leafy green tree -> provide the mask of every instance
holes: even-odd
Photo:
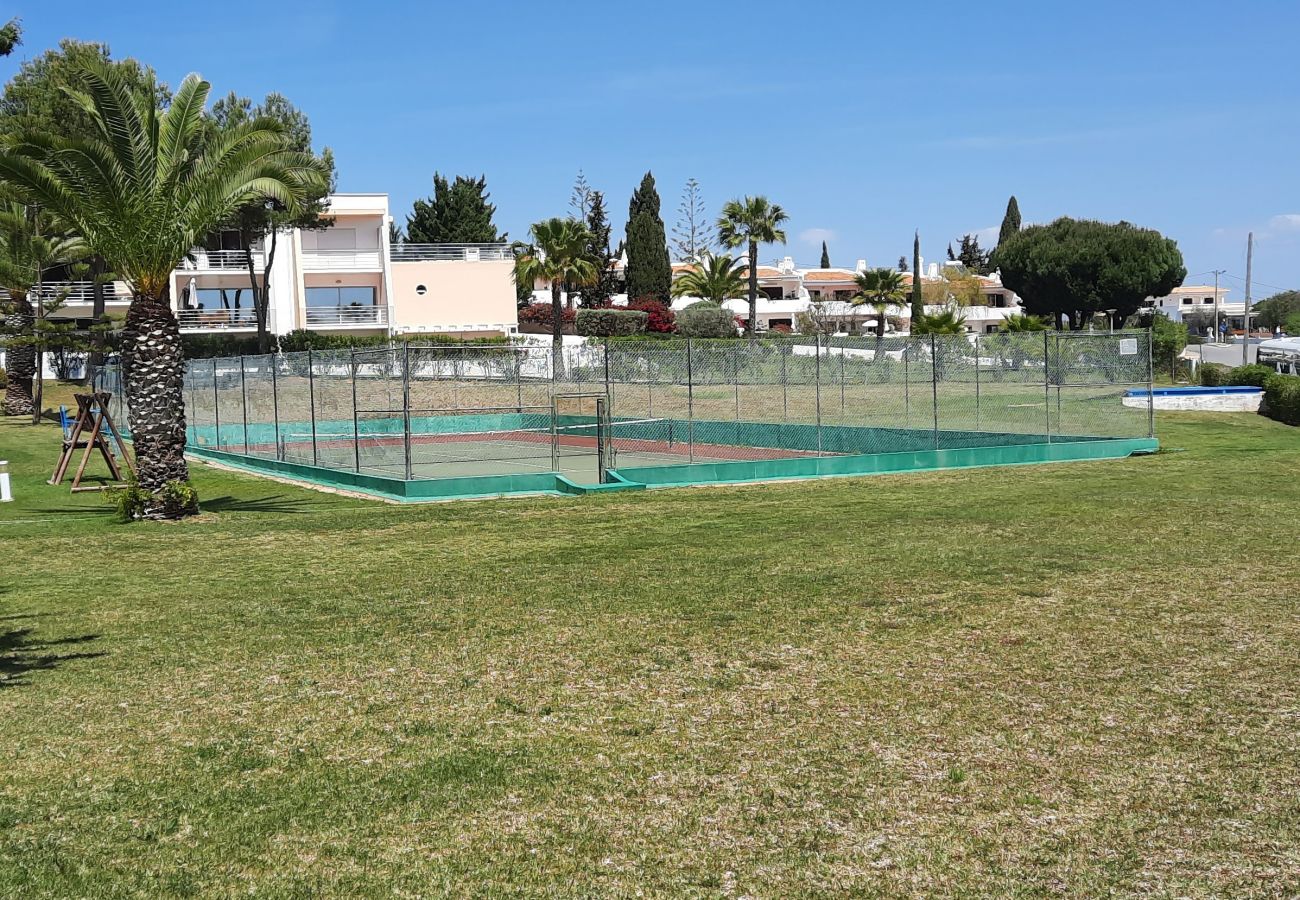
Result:
[[[706,254],[702,261],[695,267],[679,276],[673,283],[672,294],[674,298],[695,297],[720,305],[728,300],[746,297],[746,277],[744,269],[733,258],[723,255]]]
[[[1287,323],[1292,316],[1300,313],[1300,291],[1285,291],[1273,295],[1254,304],[1253,309],[1254,321],[1260,326],[1271,330],[1279,326],[1284,326],[1289,333],[1294,333]]]
[[[206,140],[203,116],[211,85],[194,75],[186,77],[167,109],[160,110],[152,97],[138,93],[116,68],[100,61],[80,65],[83,103],[95,127],[85,136],[69,137],[26,131],[0,150],[0,176],[25,202],[43,207],[81,236],[87,246],[131,286],[132,296],[123,333],[122,364],[141,489],[148,494],[139,511],[145,517],[179,517],[197,512],[197,497],[189,483],[186,460],[182,351],[178,323],[170,305],[171,273],[208,232],[255,197],[268,197],[292,211],[326,179],[318,159],[293,149],[286,135],[262,121],[223,130],[216,140]]]
[[[529,231],[534,243],[517,257],[515,263],[515,283],[532,285],[539,280],[549,282],[552,296],[553,372],[557,378],[563,371],[563,337],[564,307],[561,295],[565,284],[581,286],[595,282],[600,275],[588,256],[591,236],[584,224],[568,218],[554,217],[534,224]]]
[[[998,246],[1002,245],[1021,230],[1021,216],[1016,198],[1013,194],[1009,199],[999,233]]]
[[[922,280],[919,230],[914,233],[914,240],[911,293],[910,298],[910,317],[913,324],[925,315]]]
[[[901,273],[891,268],[875,268],[856,274],[855,281],[858,289],[851,301],[854,306],[869,305],[873,307],[877,316],[877,339],[882,341],[885,335],[887,312],[890,305],[901,305],[906,295]]]
[[[829,269],[831,266],[826,242],[823,240],[821,250],[820,269]]]
[[[672,275],[663,222],[660,216],[660,201],[652,173],[647,172],[630,200],[628,221],[626,228],[626,251],[628,258],[626,269],[627,296],[632,299],[652,298],[667,303],[670,298]]]
[[[747,266],[749,314],[746,330],[752,337],[757,331],[758,259],[758,248],[761,243],[786,243],[786,233],[781,227],[789,218],[780,205],[772,203],[763,195],[730,200],[724,206],[717,225],[720,242],[729,249],[748,245],[748,262]]]
[[[1189,333],[1186,324],[1174,321],[1157,310],[1152,316],[1150,322],[1151,331],[1152,363],[1167,365],[1172,376],[1176,376],[1177,364],[1177,357],[1187,345]]]
[[[716,234],[713,227],[707,220],[704,204],[698,181],[692,177],[686,182],[679,207],[679,218],[673,230],[674,236],[673,244],[676,248],[679,260],[687,262],[699,262],[716,242]]]
[[[33,131],[69,138],[97,134],[94,115],[77,100],[82,66],[96,64],[111,66],[133,91],[151,97],[155,105],[164,106],[171,101],[170,89],[158,80],[153,70],[132,59],[113,61],[107,44],[64,39],[58,47],[24,62],[0,95],[0,138]],[[93,383],[94,373],[103,361],[108,286],[114,278],[103,258],[92,256],[87,263],[92,286],[92,347],[86,374],[88,383]]]
[[[300,197],[292,213],[281,201],[263,197],[254,198],[219,225],[219,229],[238,232],[241,246],[248,251],[258,239],[263,241],[262,265],[259,271],[252,253],[246,253],[246,267],[255,314],[259,353],[270,353],[274,345],[268,326],[270,278],[277,255],[279,233],[288,229],[319,230],[330,226],[328,195],[336,177],[332,152],[326,146],[319,156],[320,169],[328,176],[306,196]],[[279,93],[268,94],[262,103],[254,106],[250,100],[232,92],[214,103],[209,118],[215,133],[259,121],[282,132],[293,150],[308,155],[313,153],[311,128],[307,116]]]
[[[496,208],[489,201],[485,177],[471,178],[458,175],[452,183],[439,173],[434,174],[434,194],[426,200],[417,199],[413,205],[413,211],[407,218],[406,234],[408,243],[495,243],[507,241],[507,235],[497,231],[493,218]]]
[[[0,28],[0,57],[8,57],[16,47],[21,44],[21,27],[19,19],[13,18]]]
[[[1176,243],[1155,231],[1136,227],[1124,221],[1117,224],[1061,218],[1048,225],[1027,227],[998,248],[997,259],[1005,286],[1019,295],[1026,313],[1051,317],[1060,328],[1067,318],[1072,329],[1081,329],[1093,315],[1114,310],[1116,323],[1136,313],[1146,297],[1168,295],[1185,278],[1186,270]]]
[[[0,200],[0,285],[8,294],[4,331],[6,335],[6,390],[4,406],[6,415],[30,415],[38,423],[40,412],[40,389],[39,374],[42,368],[36,322],[45,319],[53,306],[42,285],[45,273],[52,268],[66,265],[82,258],[85,252],[83,243],[73,236],[58,233],[50,216],[36,208],[11,200]]]

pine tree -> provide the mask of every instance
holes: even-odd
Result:
[[[595,192],[591,189],[581,168],[577,174],[571,193],[569,205],[573,211],[569,214],[569,218],[585,222],[589,215],[592,203],[592,196]]]
[[[692,177],[685,183],[679,208],[679,218],[673,229],[674,238],[673,244],[681,261],[697,261],[713,247],[716,242],[716,232],[707,217],[698,181]]]
[[[442,175],[434,173],[434,195],[426,200],[416,200],[411,215],[407,216],[406,240],[411,243],[497,243],[507,240],[507,234],[497,232],[493,219],[495,206],[488,202],[490,195],[486,190],[485,177],[469,178],[458,176],[451,183]]]
[[[907,273],[909,270],[907,259],[904,255],[900,255],[898,262],[898,270],[903,273]]]
[[[830,262],[827,245],[825,241],[822,241],[822,247],[820,264],[820,268],[825,269],[830,269]]]
[[[922,279],[919,234],[919,229],[914,236],[913,264],[912,269],[912,286],[910,303],[911,309],[911,320],[914,327],[924,317],[924,302],[922,292]]]
[[[611,264],[614,258],[611,254],[609,245],[611,232],[602,192],[593,190],[588,193],[589,208],[586,222],[589,233],[587,256],[598,272],[598,280],[593,284],[581,289],[581,302],[583,307],[604,307],[609,305],[613,294],[617,292],[616,274]]]
[[[957,261],[957,257],[955,253],[951,242],[949,242],[947,249],[947,259],[954,262]]]
[[[660,215],[660,200],[652,174],[648,171],[630,200],[628,222],[626,228],[626,249],[628,260],[626,269],[627,293],[629,300],[651,297],[665,303],[670,302],[671,270],[664,225]]]
[[[1019,210],[1017,198],[1013,195],[1009,199],[1004,217],[999,233],[998,243],[999,247],[1021,229],[1021,215]]]
[[[960,240],[960,249],[954,258],[950,245],[949,259],[960,263],[968,272],[978,275],[986,275],[990,270],[990,254],[979,246],[978,236],[971,234],[964,234]]]

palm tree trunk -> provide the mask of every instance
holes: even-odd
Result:
[[[757,269],[758,251],[758,241],[750,240],[749,245],[749,271],[748,275],[749,285],[749,313],[748,330],[751,337],[757,333],[757,305],[758,283]]]
[[[32,415],[35,408],[33,390],[36,362],[36,350],[32,344],[15,346],[11,345],[6,348],[6,371],[7,383],[4,407],[6,416]],[[28,297],[24,294],[13,298],[14,310],[5,320],[6,328],[11,334],[30,337],[34,326],[34,311]]]
[[[564,309],[561,299],[561,284],[557,281],[553,281],[551,286],[552,296],[553,331],[552,362],[552,380],[554,381],[560,378],[563,373],[563,315]]]
[[[164,290],[162,297],[152,297],[136,293],[129,308],[123,335],[122,365],[140,486],[154,496],[144,506],[144,518],[180,518],[198,512],[197,499],[189,487],[188,469],[184,455],[186,428],[183,388],[183,358],[179,327]],[[184,486],[185,491],[168,490],[177,484]]]

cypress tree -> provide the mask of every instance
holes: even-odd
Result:
[[[631,199],[626,234],[626,250],[628,257],[626,270],[627,292],[629,300],[651,297],[665,303],[670,303],[671,269],[664,224],[660,215],[660,201],[652,173],[647,172]]]
[[[921,275],[921,263],[919,237],[919,230],[915,233],[914,241],[911,301],[911,320],[914,325],[919,322],[924,313],[924,303],[922,294]]]
[[[820,268],[825,269],[830,269],[830,261],[826,242],[823,240],[821,255]]]
[[[1021,216],[1018,206],[1017,199],[1013,194],[1009,200],[999,233],[998,243],[999,247],[1021,229]]]

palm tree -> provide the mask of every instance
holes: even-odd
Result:
[[[585,286],[596,283],[600,273],[586,253],[592,235],[584,224],[573,219],[554,217],[534,224],[530,231],[534,243],[515,259],[515,280],[518,285],[532,284],[539,280],[549,282],[552,296],[553,350],[553,377],[558,377],[563,368],[563,304],[561,294],[564,285]]]
[[[676,279],[672,286],[671,291],[673,297],[697,297],[721,305],[728,300],[746,297],[746,277],[734,258],[705,253],[701,261]]]
[[[183,358],[178,324],[171,307],[171,272],[217,223],[256,198],[276,201],[292,212],[326,179],[320,165],[310,154],[294,151],[279,127],[261,120],[223,130],[217,137],[205,142],[204,111],[211,85],[196,75],[186,76],[165,112],[159,110],[152,92],[136,92],[109,63],[87,60],[76,68],[86,92],[78,97],[96,125],[95,133],[69,137],[26,131],[0,152],[0,178],[25,200],[44,207],[82,237],[88,249],[131,286],[132,298],[126,319],[121,357],[140,487],[149,494],[139,513],[148,518],[175,518],[198,512],[184,455]]]
[[[748,244],[748,287],[749,315],[747,330],[752,337],[757,331],[758,260],[758,247],[760,243],[786,243],[786,235],[781,226],[789,218],[780,206],[772,203],[764,196],[746,197],[742,199],[728,201],[723,207],[717,226],[719,241],[728,248],[736,248]]]
[[[935,313],[922,315],[920,322],[913,323],[912,334],[958,335],[966,333],[964,315],[956,307],[949,307]]]
[[[41,368],[35,331],[37,311],[32,301],[33,292],[37,293],[36,302],[44,305],[39,286],[45,270],[72,262],[83,256],[83,246],[79,239],[57,234],[48,214],[12,200],[0,200],[0,286],[9,294],[5,331],[11,336],[6,351],[7,386],[4,406],[6,415],[32,415],[34,423],[39,421],[39,391],[33,392],[33,384]]]
[[[1003,321],[1003,331],[1014,333],[1043,331],[1049,328],[1049,322],[1042,317],[1033,315],[1016,313],[1009,316]]]
[[[875,309],[877,316],[877,333],[878,341],[882,340],[885,334],[888,305],[900,305],[905,296],[904,284],[902,273],[890,268],[876,268],[858,273],[855,277],[858,291],[851,301],[854,306],[871,305]]]

